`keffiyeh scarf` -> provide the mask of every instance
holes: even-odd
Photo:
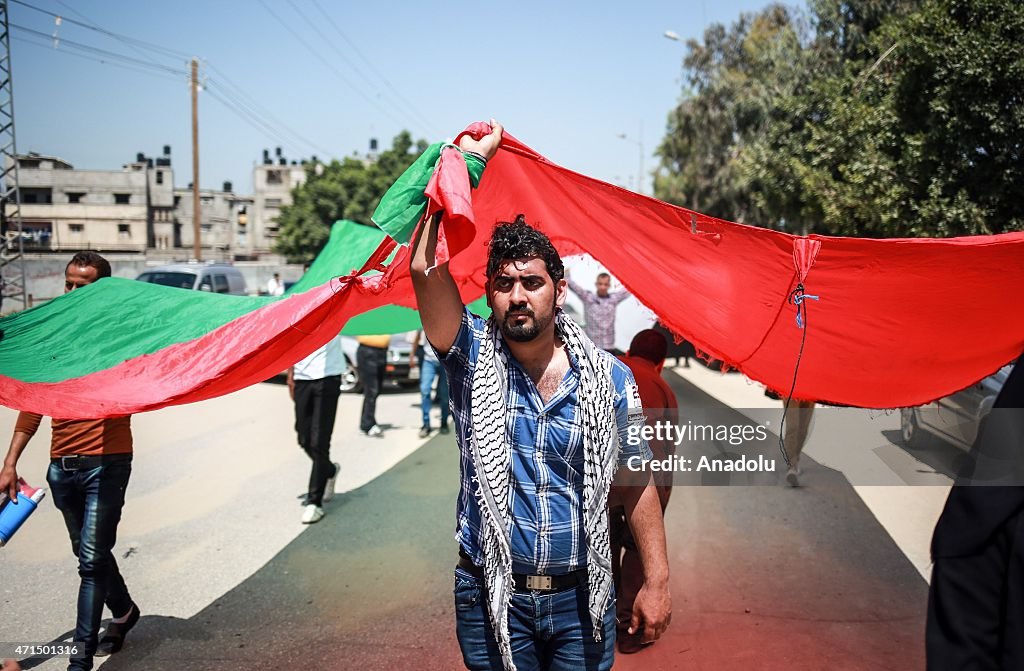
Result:
[[[506,429],[508,353],[500,342],[500,331],[492,316],[488,322],[473,375],[471,396],[472,410],[471,454],[476,473],[476,497],[481,511],[485,578],[488,610],[506,671],[515,671],[508,630],[508,607],[513,593],[510,530],[511,449],[506,440]],[[617,466],[618,440],[610,360],[586,336],[576,323],[559,310],[556,317],[556,331],[561,337],[570,355],[578,364],[580,380],[577,396],[579,419],[583,428],[584,462],[583,512],[586,537],[589,598],[588,606],[595,639],[601,641],[603,617],[609,605],[612,589],[608,519],[606,507],[609,487]]]

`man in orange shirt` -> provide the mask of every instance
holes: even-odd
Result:
[[[79,563],[80,585],[77,604],[77,619],[74,640],[84,646],[84,657],[70,659],[69,670],[86,671],[93,667],[93,656],[109,655],[121,649],[125,636],[138,620],[141,613],[130,596],[112,553],[131,469],[133,447],[130,416],[96,420],[52,419],[51,462],[47,477],[54,503],[63,515],[75,555]],[[41,423],[41,415],[23,412],[18,417],[8,452],[0,472],[0,489],[16,500],[17,461]],[[111,275],[110,263],[96,252],[80,252],[71,259],[65,270],[65,294]],[[104,603],[115,617],[100,640],[99,632]]]
[[[609,501],[610,525],[613,573],[615,577],[616,605],[620,629],[617,638],[619,652],[623,654],[634,653],[647,646],[637,634],[629,634],[621,623],[628,625],[636,595],[644,582],[643,567],[622,505],[618,501],[613,487],[613,494]],[[653,426],[658,422],[675,422],[678,418],[678,404],[675,394],[662,377],[661,373],[667,353],[667,340],[660,332],[647,328],[634,336],[627,354],[621,358],[633,374],[639,393],[647,424]],[[655,472],[654,476],[663,515],[671,493],[671,473]],[[649,444],[655,460],[665,460],[674,450],[674,446],[669,442],[652,439]]]

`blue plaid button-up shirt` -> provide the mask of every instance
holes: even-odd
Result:
[[[506,439],[512,451],[512,479],[509,504],[512,514],[511,545],[514,573],[557,575],[586,567],[587,553],[582,501],[584,476],[583,435],[577,405],[579,381],[578,364],[570,354],[570,368],[553,396],[545,405],[534,383],[511,355],[508,370],[506,428]],[[444,361],[449,377],[452,409],[460,448],[461,483],[457,506],[456,540],[477,565],[483,565],[481,518],[473,481],[475,474],[469,439],[472,425],[471,386],[482,340],[486,337],[485,321],[465,310],[459,333]],[[626,440],[630,421],[643,423],[636,383],[628,368],[609,354],[600,353],[610,358],[620,447],[619,463],[624,465],[631,456],[652,459],[647,443],[639,439]]]

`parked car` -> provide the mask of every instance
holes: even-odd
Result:
[[[193,263],[183,263],[166,265],[144,271],[135,279],[142,281],[167,286],[235,295],[247,295],[245,277],[238,269],[228,264],[216,263],[207,264]]]
[[[965,450],[969,450],[975,441],[981,421],[990,411],[995,400],[1013,367],[1011,363],[972,386],[932,403],[917,407],[901,409],[901,436],[905,445],[911,448],[923,447],[928,438],[932,436]]]

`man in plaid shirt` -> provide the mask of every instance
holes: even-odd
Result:
[[[609,481],[616,463],[651,459],[648,445],[629,430],[644,422],[636,385],[627,367],[593,344],[571,320],[560,314],[567,292],[562,263],[549,239],[520,218],[497,227],[491,240],[486,289],[493,320],[473,316],[463,304],[447,264],[435,263],[439,215],[425,222],[413,243],[411,269],[424,331],[449,373],[462,476],[457,512],[457,534],[461,558],[455,572],[456,631],[468,669],[611,669],[617,628],[611,586],[606,507]],[[651,481],[623,492],[626,514],[635,534],[646,581],[635,601],[628,632],[640,632],[646,642],[659,638],[671,618],[666,549],[659,497]],[[501,127],[492,121],[493,132],[478,140],[463,136],[459,146],[487,161],[500,145]]]
[[[630,294],[626,290],[610,291],[611,279],[610,274],[602,272],[596,278],[594,291],[587,290],[567,276],[566,278],[569,289],[578,296],[583,304],[586,333],[597,346],[618,355],[624,354],[615,348],[615,323],[618,304],[629,298]]]

